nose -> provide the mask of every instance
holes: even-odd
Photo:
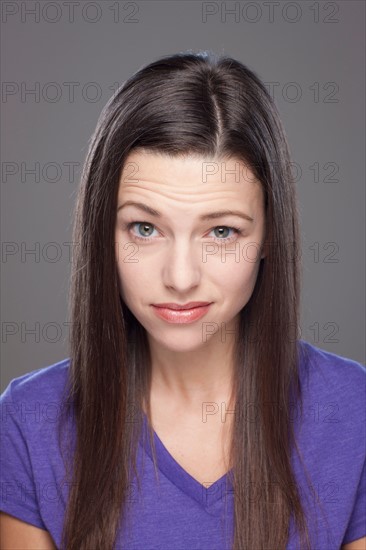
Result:
[[[167,251],[162,268],[162,278],[165,286],[175,290],[175,292],[184,295],[189,295],[191,290],[198,286],[201,280],[202,256],[198,246],[194,248],[188,240],[177,239]]]

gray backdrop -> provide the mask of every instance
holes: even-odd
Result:
[[[273,95],[284,123],[297,173],[297,185],[301,218],[303,278],[301,337],[321,348],[363,362],[365,357],[365,102],[365,3],[361,0],[275,2],[119,1],[28,2],[2,2],[2,186],[1,227],[2,231],[1,294],[2,313],[1,392],[12,378],[33,370],[50,365],[66,357],[68,348],[67,301],[70,267],[71,219],[81,167],[89,139],[101,110],[117,86],[143,65],[161,56],[185,50],[209,49],[235,57],[257,72]]]

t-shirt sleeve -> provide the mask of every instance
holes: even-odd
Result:
[[[4,512],[42,529],[46,529],[39,511],[39,496],[41,488],[35,483],[28,443],[29,433],[26,423],[30,421],[29,411],[32,405],[23,399],[16,398],[17,388],[12,380],[0,397],[1,416],[0,421],[0,482],[1,488],[0,509]]]
[[[344,544],[354,541],[366,536],[366,477],[365,460],[364,463],[360,479],[352,512],[348,526],[342,542]]]

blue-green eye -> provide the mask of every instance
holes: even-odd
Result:
[[[151,235],[153,226],[152,224],[145,222],[133,222],[129,224],[128,225],[128,226],[129,231],[131,227],[135,225],[140,226],[137,231],[141,230],[142,234],[134,235],[138,238],[142,238],[144,240],[149,239]],[[144,234],[146,230],[147,234]]]
[[[223,242],[225,243],[233,241],[237,239],[237,237],[242,235],[244,233],[239,228],[231,226],[226,226],[222,225],[224,226],[217,226],[210,231],[224,230],[225,233],[228,229],[228,231],[231,231],[235,234],[228,237],[214,237],[215,242]]]
[[[125,227],[132,235],[136,239],[142,241],[151,241],[155,239],[155,237],[150,237],[155,227],[154,225],[148,222],[143,222],[135,221],[127,224]],[[234,235],[221,237],[213,237],[213,240],[220,243],[225,242],[230,242],[234,240],[238,235],[242,235],[242,231],[238,228],[230,226],[225,226],[224,225],[215,227],[210,231],[224,230],[224,234],[228,231],[234,232]],[[131,231],[134,225],[141,226],[141,234],[136,234]],[[144,232],[149,233],[143,236]],[[140,232],[140,229],[137,230]]]

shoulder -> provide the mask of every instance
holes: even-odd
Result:
[[[353,457],[357,456],[361,462],[365,440],[364,429],[365,417],[366,367],[357,361],[319,348],[303,340],[299,340],[300,357],[299,370],[303,411],[295,421],[301,420],[301,430],[304,440],[309,448],[319,447],[325,453],[335,452],[337,457],[336,462],[343,456],[344,460],[353,452]]]
[[[55,397],[62,394],[67,378],[70,359],[66,358],[46,367],[42,367],[12,379],[0,396],[1,403],[10,400],[16,399],[20,401],[30,399],[34,397],[46,399],[50,397]]]
[[[12,379],[0,397],[1,421],[0,484],[3,489],[0,500],[0,510],[22,521],[49,532],[55,541],[59,541],[61,530],[60,522],[64,512],[64,504],[67,498],[68,485],[64,483],[65,470],[58,437],[59,433],[57,428],[63,424],[58,422],[64,410],[68,376],[69,359],[67,358],[51,365],[37,369]]]
[[[15,425],[22,431],[38,431],[43,428],[51,429],[63,410],[67,402],[67,391],[68,371],[70,363],[69,357],[48,366],[37,369],[12,379],[0,396],[1,418],[2,431],[11,433],[15,429]]]
[[[295,407],[294,421],[296,425],[297,439],[303,460],[315,491],[315,497],[310,492],[307,478],[297,456],[293,457],[296,473],[303,495],[309,498],[309,502],[319,502],[324,508],[329,525],[321,529],[319,537],[327,536],[334,538],[323,547],[340,548],[341,544],[360,538],[365,534],[363,518],[366,500],[365,481],[365,448],[366,444],[365,419],[366,367],[353,359],[324,350],[300,339],[299,344],[300,358],[299,367],[303,408],[301,415]]]
[[[299,364],[299,373],[304,389],[310,388],[320,394],[338,396],[344,398],[351,393],[356,397],[361,398],[364,394],[366,382],[366,368],[363,364],[352,359],[323,349],[311,344],[304,340],[299,340],[298,345],[300,361]]]

